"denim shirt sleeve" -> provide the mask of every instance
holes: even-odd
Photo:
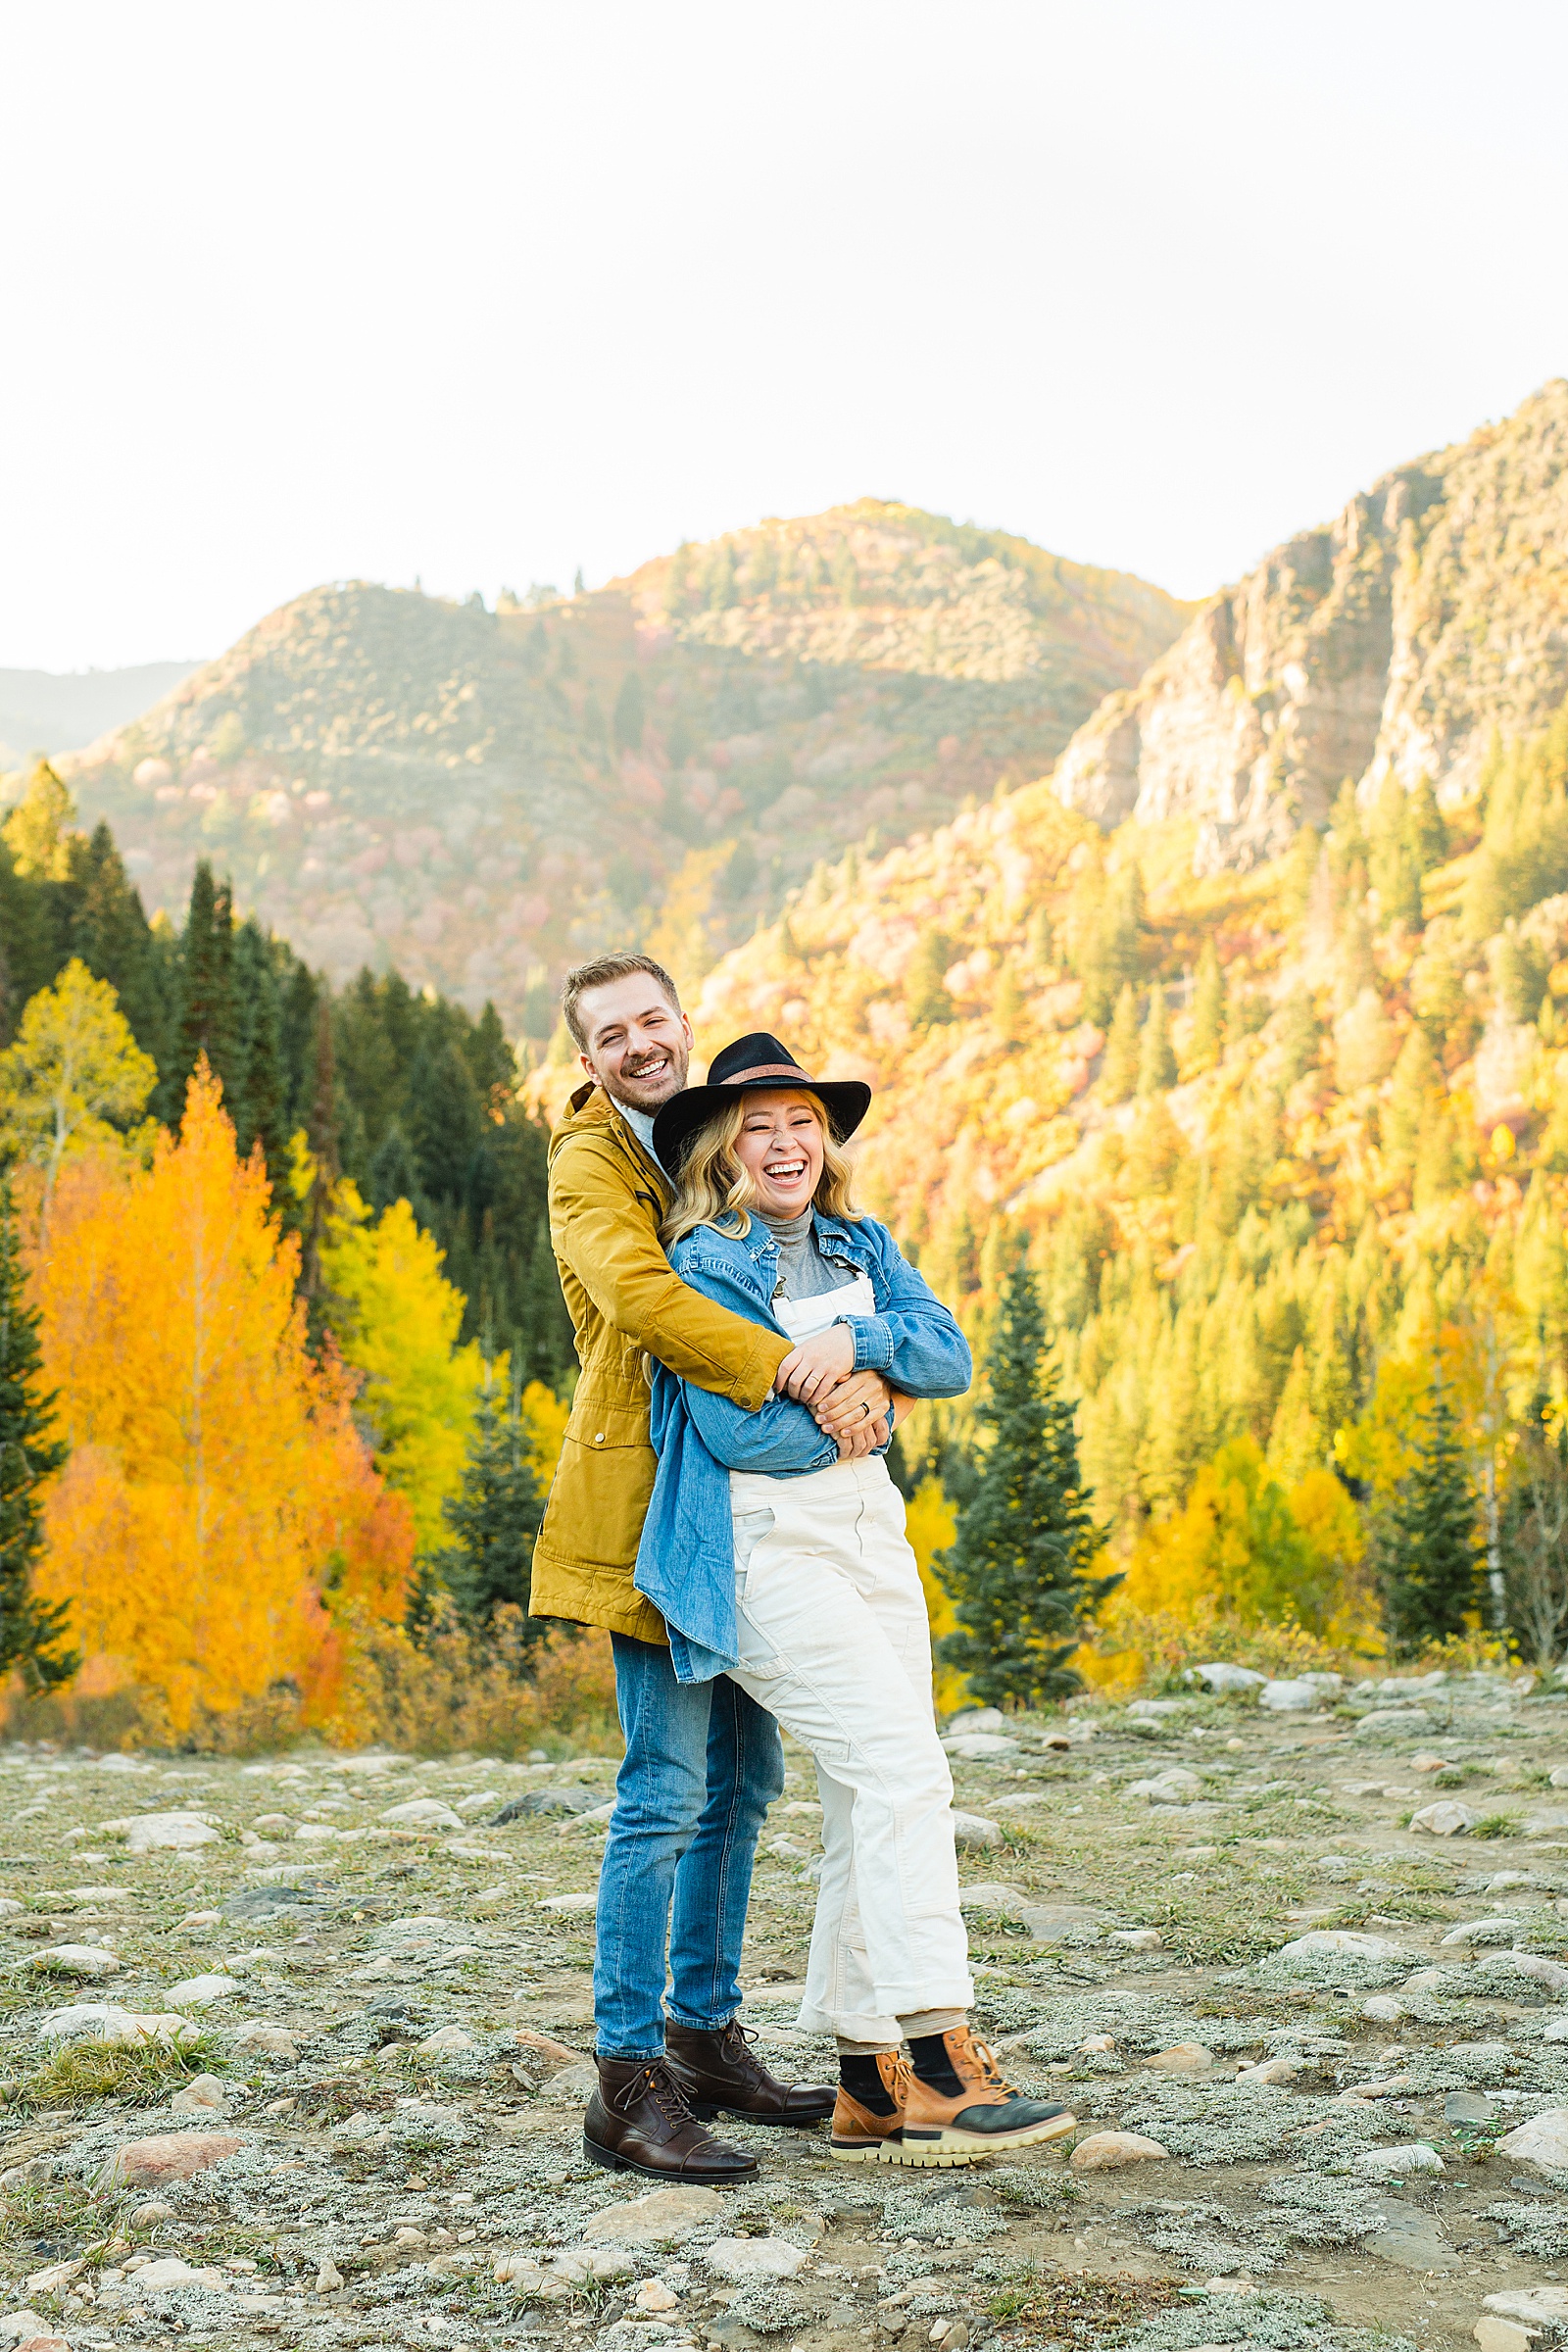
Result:
[[[719,1394],[686,1385],[684,1406],[710,1453],[726,1468],[764,1474],[801,1473],[825,1467],[839,1460],[837,1445],[823,1434],[807,1408],[786,1397],[771,1395],[757,1411],[747,1411]],[[690,1287],[766,1328],[777,1328],[723,1249],[704,1246],[699,1234],[676,1246],[671,1257],[675,1270]]]
[[[955,1317],[904,1256],[888,1228],[867,1217],[850,1230],[868,1247],[872,1257],[868,1270],[880,1310],[874,1317],[848,1318],[856,1338],[856,1368],[883,1371],[893,1389],[920,1399],[963,1395],[972,1381],[972,1358],[968,1344]]]

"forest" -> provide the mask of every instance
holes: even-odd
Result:
[[[6,1159],[2,1415],[10,1415],[4,1485],[0,1651],[36,1697],[54,1691],[86,1726],[173,1739],[241,1738],[259,1724],[345,1723],[383,1700],[376,1664],[405,1681],[465,1638],[508,1649],[515,1679],[545,1632],[524,1618],[529,1549],[562,1423],[572,1351],[546,1230],[545,1129],[517,1102],[518,1067],[492,1006],[478,1016],[387,973],[335,991],[233,906],[228,886],[198,865],[182,928],[148,920],[107,826],[83,834],[57,774],[41,762],[6,822],[0,850],[0,1137]]]

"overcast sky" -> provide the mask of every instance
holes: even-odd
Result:
[[[1216,0],[833,1],[561,0],[270,0],[270,6],[60,1],[4,14],[4,200],[0,221],[0,667],[106,665],[215,653],[271,608],[326,577],[363,576],[454,593],[608,577],[688,538],[875,493],[1022,532],[1052,549],[1200,596],[1403,459],[1467,433],[1568,367],[1568,11],[1529,0],[1320,0],[1312,10]]]

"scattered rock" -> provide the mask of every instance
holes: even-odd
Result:
[[[270,1883],[236,1889],[223,1900],[221,1918],[233,1924],[260,1925],[278,1917],[297,1914],[308,1916],[319,1911],[331,1890],[318,1883]]]
[[[1409,1827],[1414,1832],[1446,1838],[1468,1833],[1483,1817],[1479,1811],[1460,1800],[1451,1798],[1440,1800],[1420,1809],[1412,1815]]]
[[[1400,1946],[1384,1937],[1360,1932],[1345,1930],[1312,1930],[1283,1945],[1276,1956],[1287,1959],[1313,1952],[1348,1954],[1374,1962],[1396,1962],[1409,1957]]]
[[[1548,2109],[1540,2113],[1508,2133],[1497,2143],[1500,2152],[1515,2160],[1534,2164],[1548,2170],[1568,2169],[1568,2109]]]
[[[1568,2323],[1568,2287],[1546,2284],[1524,2289],[1502,2290],[1482,2298],[1484,2311],[1544,2325]]]
[[[1386,1994],[1368,1996],[1361,2004],[1361,2014],[1374,2022],[1392,2025],[1399,2022],[1407,2013],[1404,2006],[1398,1998]]]
[[[1494,1916],[1461,1923],[1440,1937],[1440,1948],[1466,1945],[1482,1945],[1494,1943],[1506,1943],[1524,1925],[1518,1916]]]
[[[292,2065],[298,2062],[299,2051],[295,2039],[282,2028],[263,2023],[249,2023],[240,2028],[235,2035],[233,2046],[236,2050],[255,2049]]]
[[[152,2186],[186,2179],[236,2154],[244,2144],[239,2136],[217,2132],[183,2132],[153,2136],[125,2144],[112,2158],[98,2180],[99,2193],[125,2186]]]
[[[586,2221],[581,2233],[584,2243],[634,2247],[680,2241],[712,2221],[720,2219],[726,2210],[723,2198],[715,2191],[695,2185],[655,2190],[635,2199],[602,2208]]]
[[[1266,1681],[1258,1694],[1259,1703],[1263,1708],[1283,1712],[1315,1712],[1321,1702],[1321,1693],[1313,1683],[1302,1680]]]
[[[1183,2041],[1146,2058],[1144,2063],[1151,2070],[1176,2075],[1205,2072],[1214,2065],[1213,2053],[1197,2042]]]
[[[947,1720],[943,1736],[952,1736],[961,1731],[965,1733],[1001,1733],[1006,1729],[1006,1718],[1001,1710],[993,1706],[982,1706],[959,1710]]]
[[[1151,1803],[1173,1804],[1188,1804],[1202,1794],[1202,1784],[1198,1776],[1185,1768],[1173,1767],[1154,1778],[1133,1782],[1122,1792],[1129,1797],[1144,1797]]]
[[[584,2054],[541,2034],[518,2026],[513,2030],[514,2039],[523,2049],[535,2052],[547,2065],[560,2066],[581,2063]]]
[[[429,1797],[408,1799],[383,1810],[379,1818],[390,1825],[428,1830],[461,1830],[464,1825],[458,1814],[442,1800]]]
[[[1128,1949],[1140,1951],[1150,1951],[1162,1949],[1162,1938],[1159,1931],[1150,1928],[1112,1931],[1108,1938],[1110,1942]]]
[[[450,2024],[438,2029],[416,2045],[421,2051],[436,2053],[447,2051],[470,2051],[480,2046],[462,2025]]]
[[[226,2085],[219,2079],[208,2072],[197,2076],[170,2100],[171,2108],[179,2112],[223,2111],[226,2105]]]
[[[1143,2161],[1168,2159],[1169,2151],[1157,2141],[1130,2132],[1111,2130],[1095,2133],[1082,2140],[1074,2147],[1069,2162],[1075,2171],[1092,2171],[1118,2168]]]
[[[1252,2084],[1285,2084],[1295,2080],[1307,2063],[1303,2058],[1287,2055],[1279,2055],[1244,2069],[1238,2075],[1238,2082]]]
[[[549,2268],[555,2276],[572,2285],[579,2285],[590,2279],[609,2282],[635,2276],[637,2266],[631,2255],[611,2247],[581,2247],[566,2250],[552,2257]]]
[[[50,1947],[34,1955],[30,1965],[39,1972],[83,1980],[100,1979],[119,1972],[122,1964],[114,1953],[100,1946],[66,1943]]]
[[[100,1825],[103,1834],[123,1837],[132,1855],[161,1849],[191,1850],[220,1842],[216,1816],[184,1810],[137,1815]]]
[[[1489,2123],[1494,2119],[1497,2111],[1494,2102],[1483,2092],[1461,2090],[1448,2093],[1446,2097],[1444,2111],[1445,2121],[1449,2125]]]
[[[1362,1715],[1356,1725],[1357,1736],[1366,1733],[1402,1732],[1413,1736],[1430,1732],[1434,1727],[1430,1718],[1419,1710],[1408,1708],[1373,1709]]]
[[[754,2278],[786,2278],[795,2277],[808,2258],[806,2251],[783,2239],[772,2237],[739,2238],[719,2238],[707,2248],[705,2258],[708,2268],[717,2276],[736,2282]]]
[[[990,1846],[1002,1842],[1003,1834],[999,1825],[990,1819],[955,1809],[952,1814],[956,1847],[961,1851]]]
[[[597,1905],[597,1892],[583,1891],[563,1894],[542,1898],[537,1907],[546,1912],[570,1913],[593,1911]]]
[[[656,2315],[670,2312],[678,2308],[680,2299],[662,2279],[656,2278],[644,2281],[633,2298],[636,2309]]]
[[[966,1761],[1001,1761],[1017,1755],[1021,1749],[1017,1740],[1004,1735],[971,1733],[945,1740],[943,1744],[947,1751]]]
[[[1416,2142],[1367,2150],[1355,2157],[1353,2169],[1362,2178],[1374,2180],[1394,2180],[1420,2174],[1440,2174],[1446,2171],[1444,2160],[1429,2143]]]
[[[201,2009],[215,2005],[240,1991],[241,1986],[238,1981],[224,1974],[207,1973],[185,1981],[170,1988],[167,1997],[182,2007]]]
[[[1550,1991],[1559,1992],[1568,1987],[1568,1966],[1540,1954],[1510,1950],[1488,1953],[1478,1965],[1487,1975],[1521,1976],[1538,1983]]]
[[[491,1818],[487,1827],[500,1827],[530,1816],[579,1815],[591,1809],[596,1801],[593,1795],[578,1788],[540,1788],[529,1791],[504,1804]]]
[[[337,2292],[344,2283],[343,2276],[331,2258],[327,2256],[322,2258],[315,2282],[315,2291],[321,2295]]]
[[[984,1883],[959,1888],[959,1906],[962,1911],[988,1911],[1014,1918],[1021,1916],[1022,1908],[1027,1899],[1018,1888],[1004,1883]]]
[[[1190,1670],[1189,1679],[1200,1679],[1211,1692],[1237,1692],[1257,1689],[1269,1679],[1264,1674],[1229,1662],[1212,1661],[1200,1664]]]

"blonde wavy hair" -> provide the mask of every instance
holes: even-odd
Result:
[[[756,1181],[733,1153],[751,1103],[749,1091],[725,1107],[693,1136],[675,1181],[675,1197],[661,1226],[661,1237],[668,1247],[702,1225],[711,1224],[739,1239],[751,1229],[749,1211],[757,1201]],[[821,1102],[807,1090],[781,1087],[773,1091],[799,1095],[812,1109],[823,1134],[823,1168],[812,1198],[812,1205],[822,1213],[857,1222],[862,1213],[852,1202],[852,1162],[835,1138]]]

